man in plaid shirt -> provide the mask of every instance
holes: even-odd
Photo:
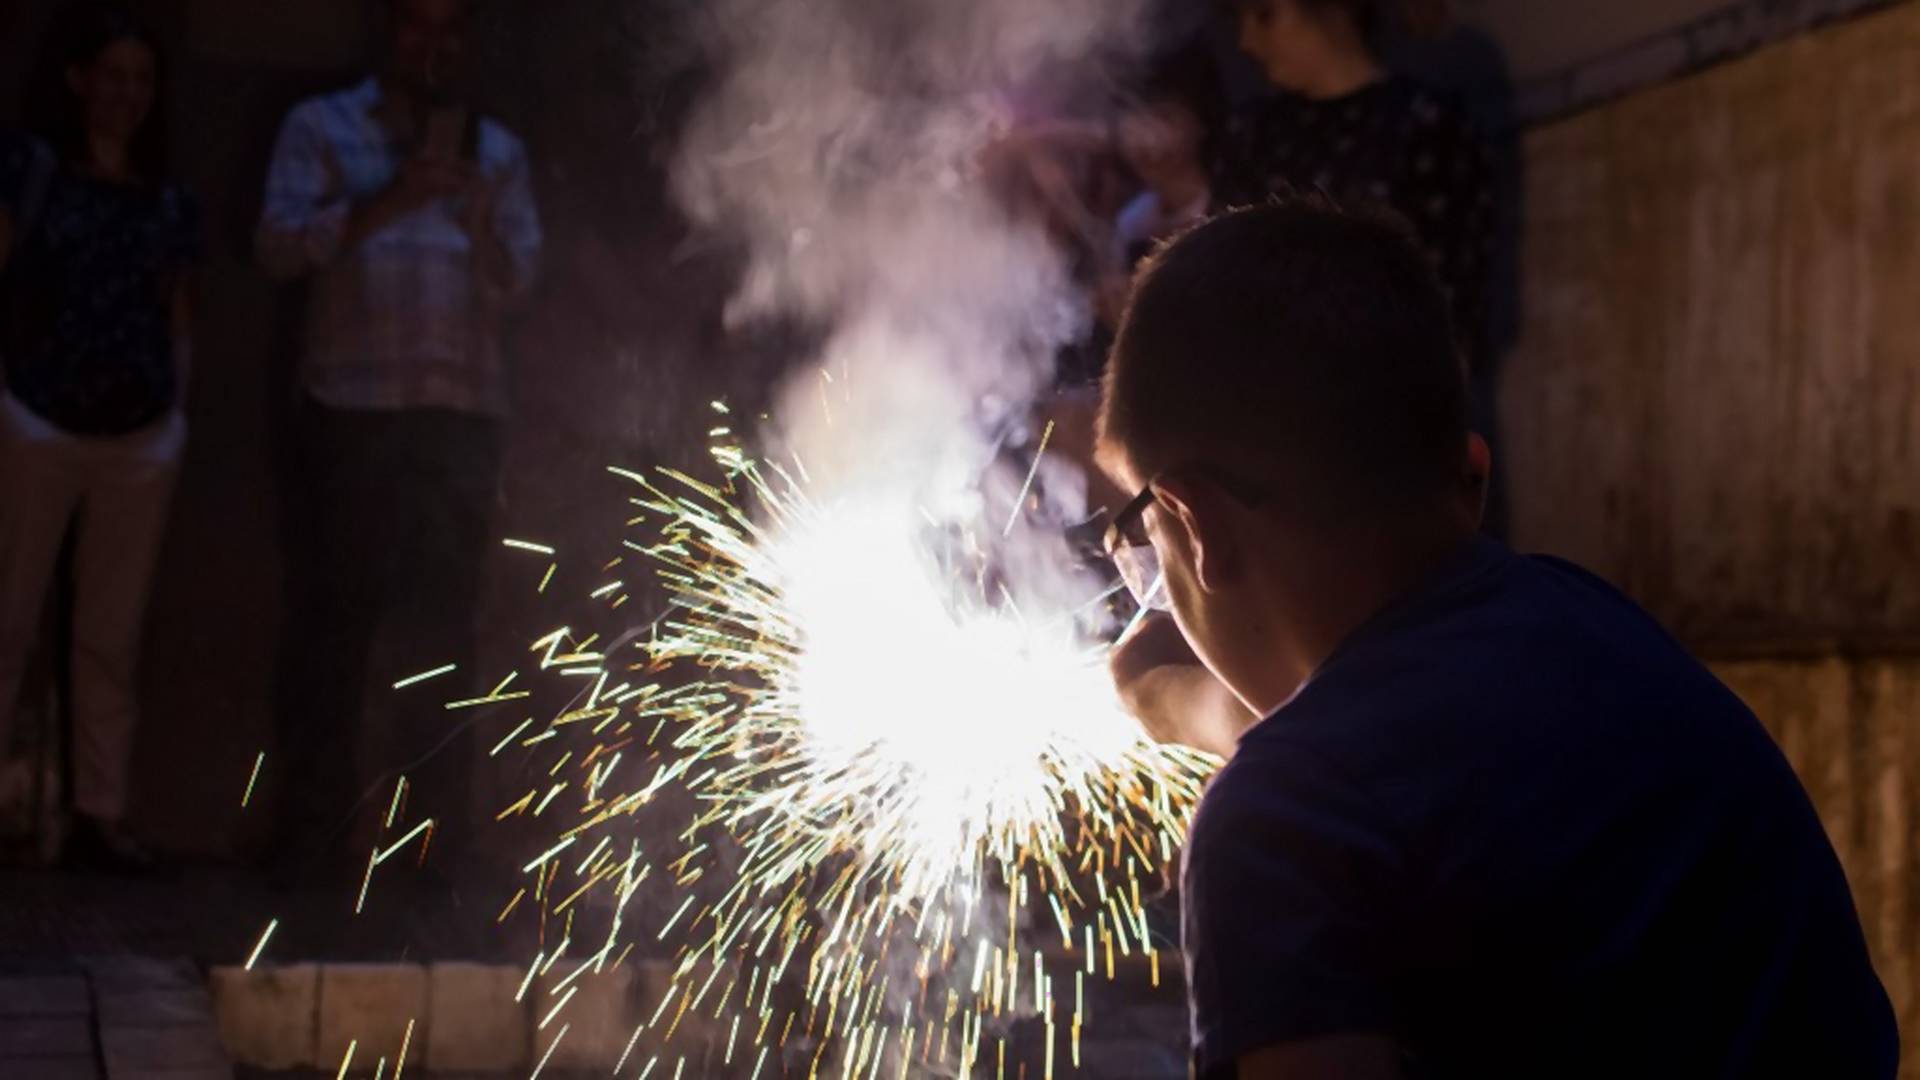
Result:
[[[435,681],[436,701],[471,677],[475,604],[482,584],[507,398],[501,323],[530,288],[542,240],[523,146],[509,131],[466,107],[460,94],[467,16],[465,0],[386,0],[386,54],[378,72],[357,86],[298,104],[282,127],[271,165],[256,243],[260,260],[276,276],[307,279],[309,302],[299,379],[299,486],[294,499],[303,551],[294,552],[279,684],[279,855],[298,866],[337,853],[358,788],[353,763],[373,635],[389,616],[403,620],[402,674],[457,664],[457,674]],[[468,818],[470,749],[438,705],[407,710],[383,759],[411,778],[410,816],[438,818],[435,848],[456,847]]]

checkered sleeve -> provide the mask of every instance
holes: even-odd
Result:
[[[511,259],[511,280],[508,287],[508,298],[518,298],[529,291],[537,273],[543,241],[543,234],[533,193],[528,158],[522,143],[508,136],[503,164],[499,176],[500,190],[494,210],[493,227]]]
[[[276,144],[268,174],[262,214],[256,233],[256,253],[262,265],[275,277],[294,278],[330,262],[340,254],[351,206],[340,190],[339,172],[317,110],[309,105],[296,108],[284,124]]]

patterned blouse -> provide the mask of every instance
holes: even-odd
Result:
[[[19,222],[36,157],[51,162],[51,155],[26,138],[0,139],[0,204],[15,216],[17,236],[6,275],[9,328],[6,333],[6,389],[34,413],[71,434],[92,436],[120,436],[154,424],[175,406],[179,391],[173,353],[172,297],[177,277],[198,257],[197,209],[191,197],[177,184],[140,185],[108,182],[56,164],[47,176],[33,221]]]
[[[1458,336],[1470,357],[1477,355],[1485,331],[1489,273],[1493,257],[1494,213],[1490,171],[1484,147],[1463,116],[1430,92],[1399,79],[1383,79],[1342,98],[1320,101],[1278,94],[1244,107],[1227,125],[1214,166],[1215,202],[1222,207],[1257,203],[1283,191],[1322,191],[1349,209],[1362,205],[1389,208],[1410,223],[1450,294]]]

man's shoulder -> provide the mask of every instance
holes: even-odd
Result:
[[[364,77],[347,84],[300,99],[287,112],[287,122],[326,126],[336,125],[345,117],[364,112],[371,104],[374,85],[372,78]]]
[[[1356,636],[1289,704],[1249,732],[1242,745],[1282,741],[1317,752],[1373,783],[1385,775],[1420,777],[1418,785],[1437,783],[1451,760],[1509,759],[1515,746],[1532,745],[1545,716],[1562,741],[1603,740],[1630,729],[1683,731],[1751,722],[1751,713],[1648,614],[1608,584],[1569,563],[1485,548],[1477,557]]]
[[[508,161],[525,157],[526,153],[525,142],[503,121],[490,115],[480,114],[477,119],[482,157],[487,160]]]

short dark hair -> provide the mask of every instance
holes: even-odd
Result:
[[[1228,212],[1188,231],[1158,252],[1142,270],[1116,339],[1105,379],[1100,424],[1102,444],[1124,452],[1137,471],[1147,475],[1198,462],[1286,486],[1285,496],[1301,509],[1341,516],[1391,509],[1439,493],[1459,481],[1466,451],[1467,403],[1464,369],[1454,344],[1447,299],[1431,265],[1401,220],[1376,213],[1348,213],[1320,195]]]
[[[1441,37],[1452,21],[1452,6],[1449,0],[1351,0],[1295,0],[1311,12],[1322,15],[1344,13],[1369,41],[1376,41],[1389,30],[1403,30],[1417,37]],[[1218,0],[1229,13],[1237,15],[1243,10],[1272,2],[1272,0]]]

